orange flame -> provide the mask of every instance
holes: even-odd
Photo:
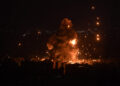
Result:
[[[76,39],[72,39],[74,40],[70,40],[70,44],[74,45],[72,46],[76,45],[77,41]]]

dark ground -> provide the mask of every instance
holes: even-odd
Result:
[[[112,64],[114,63],[106,64],[101,64],[99,63],[92,66],[87,65],[80,65],[76,64],[72,65],[67,65],[66,68],[66,73],[64,76],[62,69],[62,68],[58,70],[53,70],[52,67],[52,63],[45,61],[47,62],[41,62],[37,63],[33,62],[23,62],[20,68],[16,63],[9,60],[7,61],[1,62],[0,67],[0,80],[1,84],[0,86],[7,86],[5,85],[12,86],[52,86],[50,85],[59,86],[57,85],[64,86],[70,86],[68,85],[77,86],[75,85],[82,86],[118,86],[120,85],[119,79],[120,75],[120,70],[119,68],[120,64]]]

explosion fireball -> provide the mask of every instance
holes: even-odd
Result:
[[[67,63],[72,61],[76,61],[78,59],[79,49],[77,45],[77,40],[78,42],[77,36],[78,38],[77,34],[72,27],[72,23],[71,20],[67,19],[69,18],[64,18],[62,21],[59,29],[58,32],[57,32],[53,35],[51,36],[47,44],[47,45],[49,52],[50,57],[53,61],[53,62],[57,63],[55,62],[63,63]]]

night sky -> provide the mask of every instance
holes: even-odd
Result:
[[[12,34],[16,34],[16,32],[21,31],[27,30],[31,29],[31,30],[37,27],[38,27],[45,30],[56,30],[57,27],[58,29],[61,20],[66,17],[71,19],[74,25],[74,26],[77,30],[81,30],[85,28],[87,28],[88,22],[90,22],[92,18],[94,21],[94,17],[96,16],[100,16],[102,23],[103,31],[106,35],[105,36],[106,41],[105,48],[107,52],[108,53],[112,53],[111,56],[120,56],[119,53],[119,46],[120,42],[119,37],[120,27],[119,6],[120,8],[119,0],[81,0],[77,1],[73,0],[55,0],[57,1],[51,0],[35,0],[31,1],[19,0],[2,0],[0,4],[0,29],[2,40],[1,40],[3,45],[4,45],[4,41],[9,39],[5,39],[5,35],[7,36],[11,35],[9,33],[9,31],[13,30],[15,32]],[[94,5],[96,6],[96,10],[93,12],[91,12],[90,8],[93,4]],[[1,50],[3,51],[6,46],[2,46]],[[7,34],[5,33],[6,31],[7,33]],[[114,54],[113,52],[114,49]]]
[[[64,1],[58,0],[56,1],[52,0],[48,1],[48,0],[41,1],[35,0],[31,1],[19,0],[13,0],[9,1],[5,0],[1,3],[1,25],[15,25],[19,26],[30,25],[37,25],[45,27],[47,26],[50,27],[48,26],[54,27],[58,25],[62,18],[63,18],[67,17],[71,19],[72,19],[73,23],[77,26],[84,26],[88,23],[85,22],[88,22],[89,18],[93,16],[94,15],[97,15],[103,18],[104,22],[109,23],[109,20],[111,16],[112,10],[116,10],[116,8],[113,8],[114,2],[117,3],[117,2],[113,1],[115,0],[111,1],[99,0],[94,1],[90,0],[86,0],[74,1],[75,0],[66,1],[68,0]],[[93,5],[97,6],[96,7],[96,9],[93,15],[93,13],[92,14],[90,8]]]

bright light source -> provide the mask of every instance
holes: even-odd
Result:
[[[100,41],[100,35],[98,34],[96,34],[96,40],[99,41]]]
[[[70,40],[70,44],[72,44],[74,46],[77,42],[76,41],[78,40],[74,39],[72,40]]]
[[[69,28],[70,28],[70,25],[66,26]]]

